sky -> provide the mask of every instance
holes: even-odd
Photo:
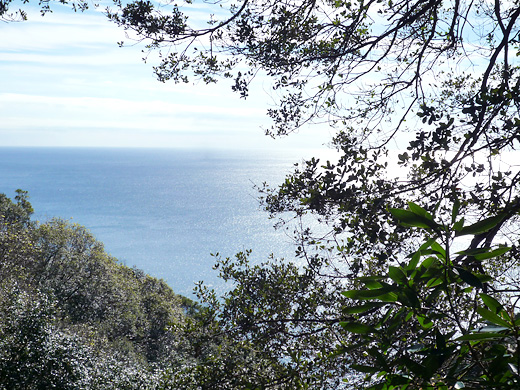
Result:
[[[258,82],[250,99],[240,99],[225,82],[218,85],[162,83],[157,81],[153,73],[154,57],[143,63],[143,44],[120,48],[116,43],[125,39],[124,32],[98,11],[90,10],[84,13],[74,13],[66,6],[52,4],[53,13],[41,17],[35,6],[23,5],[30,20],[23,22],[0,22],[0,137],[0,146],[163,147],[198,148],[268,149],[298,148],[313,149],[320,148],[331,139],[326,129],[305,129],[287,138],[274,140],[264,135],[262,128],[270,127],[266,111],[270,104],[269,87],[262,81]]]

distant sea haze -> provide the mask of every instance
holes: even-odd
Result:
[[[218,252],[224,256],[232,256],[237,252],[247,249],[253,249],[253,258],[262,261],[272,252],[279,257],[292,257],[294,250],[293,244],[283,231],[275,231],[266,213],[260,209],[253,183],[269,182],[274,185],[280,184],[293,165],[301,160],[301,152],[252,152],[161,149],[55,148],[0,148],[0,191],[13,198],[17,188],[29,191],[30,200],[35,210],[35,219],[43,221],[53,217],[60,217],[85,226],[104,244],[106,251],[128,266],[135,266],[154,276],[165,279],[175,292],[190,296],[195,282],[202,280],[219,288],[225,288],[212,269],[214,258],[209,254]]]

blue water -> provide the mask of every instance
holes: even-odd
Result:
[[[244,249],[252,249],[254,259],[261,262],[272,252],[279,257],[291,257],[294,249],[292,242],[283,231],[277,231],[272,228],[273,223],[259,207],[253,183],[259,184],[265,181],[276,184],[281,182],[294,163],[300,161],[300,153],[266,152],[236,152],[162,149],[0,148],[0,191],[13,198],[17,187],[29,191],[37,220],[44,221],[52,217],[60,217],[85,226],[104,244],[106,251],[128,266],[135,266],[154,276],[165,279],[176,292],[190,296],[195,282],[201,280],[220,289],[225,288],[212,269],[214,258],[209,254],[217,252],[229,257]]]

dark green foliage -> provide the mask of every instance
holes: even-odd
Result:
[[[268,377],[261,378],[261,371],[246,365],[243,369],[247,370],[247,376],[256,386],[279,388],[312,388],[328,383],[332,386],[344,375],[344,366],[339,365],[336,359],[326,357],[334,351],[332,340],[337,340],[339,336],[334,326],[339,321],[336,316],[342,304],[335,293],[340,284],[333,284],[327,279],[317,278],[312,269],[313,263],[303,267],[281,261],[273,261],[252,266],[249,261],[249,253],[239,253],[234,258],[218,259],[217,266],[221,277],[234,283],[235,288],[223,296],[221,301],[215,299],[211,292],[199,286],[199,294],[203,301],[209,303],[222,330],[233,340],[242,340],[255,349],[255,360],[270,368]]]
[[[40,261],[35,267],[36,282],[39,288],[52,292],[61,310],[62,317],[72,324],[81,323],[95,326],[110,340],[124,339],[129,341],[151,361],[156,361],[165,351],[161,352],[162,342],[166,342],[168,324],[180,321],[185,315],[180,307],[181,299],[163,282],[146,275],[140,270],[130,269],[119,264],[104,252],[102,244],[97,241],[81,226],[73,225],[61,220],[52,220],[35,229],[36,245],[41,254]]]
[[[186,298],[176,295],[163,281],[153,278],[139,270],[125,267],[104,252],[103,247],[84,227],[57,219],[41,224],[30,222],[31,208],[25,192],[20,192],[15,204],[5,196],[1,195],[0,248],[2,281],[0,287],[0,389],[26,388],[43,389],[157,389],[162,371],[173,364],[178,366],[191,357],[184,354],[180,341],[184,336],[180,331],[181,324],[187,320],[186,314],[194,315],[198,312],[197,305]]]
[[[391,213],[402,224],[428,229],[430,238],[400,266],[389,266],[388,271],[378,276],[360,279],[365,288],[347,291],[342,294],[354,301],[352,306],[346,306],[343,312],[352,316],[340,324],[346,331],[361,335],[362,341],[355,345],[346,344],[339,347],[340,354],[359,349],[365,350],[369,358],[362,364],[352,364],[354,369],[367,374],[368,388],[384,390],[413,388],[430,389],[516,389],[520,387],[518,368],[520,357],[518,338],[520,330],[520,309],[518,305],[518,289],[514,286],[504,289],[497,286],[497,282],[489,274],[496,262],[496,258],[505,254],[512,248],[503,246],[452,253],[455,238],[465,234],[475,235],[491,230],[501,222],[501,218],[489,218],[466,227],[424,223],[425,210],[411,202],[408,210],[392,209]],[[465,264],[457,261],[455,255],[477,259],[485,273],[477,273]],[[434,222],[432,216],[428,214],[427,221]],[[454,208],[454,221],[458,213]]]
[[[43,389],[55,388],[60,389],[73,389],[75,384],[81,381],[82,364],[86,361],[85,347],[73,337],[58,331],[53,325],[53,304],[45,294],[36,293],[30,294],[18,288],[16,284],[1,283],[0,300],[2,319],[0,326],[0,389],[18,389],[22,388]]]
[[[13,226],[20,228],[26,227],[31,223],[30,218],[33,212],[32,207],[28,200],[28,192],[19,189],[16,191],[17,195],[15,197],[16,203],[12,202],[5,194],[0,194],[0,204],[2,227]]]

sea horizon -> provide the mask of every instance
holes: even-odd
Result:
[[[136,266],[152,276],[164,279],[176,293],[190,296],[196,282],[201,281],[218,289],[226,288],[212,269],[215,259],[211,254],[217,252],[226,257],[232,257],[238,252],[251,249],[253,262],[262,262],[272,253],[277,257],[292,257],[295,246],[286,232],[273,229],[274,221],[259,207],[258,194],[252,186],[268,182],[274,186],[278,185],[300,160],[298,151],[260,151],[169,148],[25,147],[0,147],[0,168],[1,192],[13,199],[18,188],[29,192],[30,200],[35,210],[34,219],[44,221],[56,217],[83,225],[100,241],[104,243],[106,251],[128,267]]]

